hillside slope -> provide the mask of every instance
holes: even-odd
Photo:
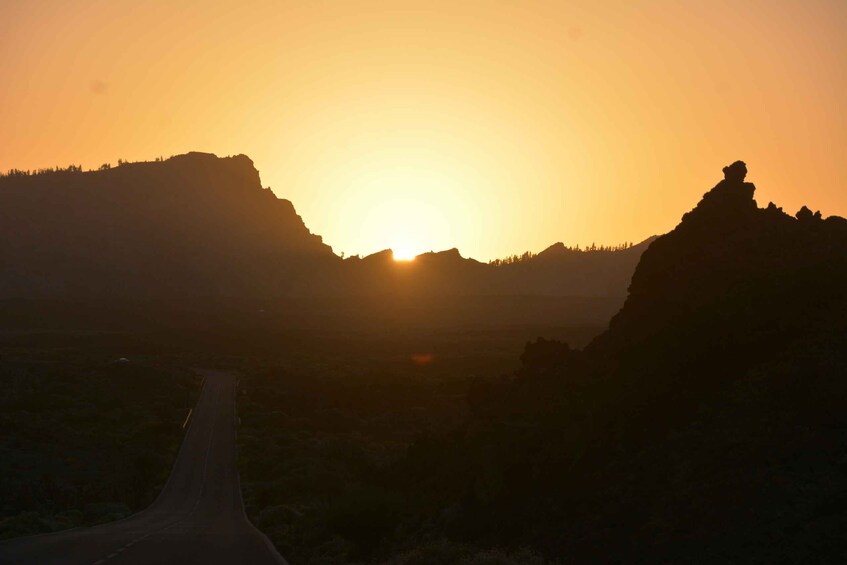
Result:
[[[0,179],[0,297],[99,298],[160,298],[192,296],[272,296],[281,294],[311,267],[338,261],[331,249],[307,229],[289,201],[277,198],[270,190],[262,188],[257,170],[245,155],[220,159],[210,154],[190,153],[161,162],[127,163],[112,169],[89,172],[66,171],[28,176],[11,176]]]
[[[716,185],[673,231],[653,242],[638,264],[626,303],[605,332],[582,351],[544,339],[526,344],[522,370],[514,376],[474,386],[468,399],[475,415],[463,433],[421,443],[397,469],[398,482],[425,486],[431,498],[440,500],[441,516],[432,520],[453,538],[481,543],[535,546],[566,562],[722,563],[843,562],[847,555],[847,480],[845,476],[847,416],[847,221],[838,217],[823,218],[804,207],[794,218],[772,205],[759,209],[753,198],[755,187],[745,181],[746,167],[740,162],[725,168],[725,179]]]

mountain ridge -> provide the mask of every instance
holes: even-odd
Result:
[[[213,297],[252,296],[261,299],[299,295],[322,296],[401,294],[454,295],[623,296],[639,250],[599,257],[588,254],[562,254],[566,264],[553,269],[549,248],[523,264],[494,266],[461,255],[457,248],[423,253],[410,262],[395,262],[389,250],[342,260],[321,238],[308,229],[292,203],[262,186],[258,169],[246,154],[220,158],[210,153],[192,152],[162,160],[130,163],[83,172],[78,167],[32,175],[16,171],[0,179],[0,298],[133,298],[161,300],[186,295]]]

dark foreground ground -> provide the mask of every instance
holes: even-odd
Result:
[[[92,528],[78,528],[58,533],[10,540],[0,543],[0,562],[49,564],[98,563],[285,563],[266,537],[250,524],[245,515],[236,465],[235,430],[235,378],[229,374],[206,371],[204,387],[170,477],[159,497],[149,508],[126,519]]]
[[[273,336],[250,340],[248,348],[238,337],[206,335],[203,342],[175,341],[170,334],[152,335],[18,333],[5,335],[0,343],[3,423],[9,433],[0,438],[0,500],[0,538],[18,538],[0,542],[0,562],[96,562],[114,555],[105,562],[260,562],[271,557],[261,535],[242,518],[240,486],[249,518],[291,563],[414,562],[422,552],[433,563],[542,563],[531,551],[494,549],[444,540],[439,533],[384,543],[381,539],[402,516],[397,507],[416,513],[419,503],[394,495],[384,476],[419,439],[458,430],[467,417],[467,393],[473,383],[513,372],[520,364],[518,359],[526,341],[542,334],[583,344],[600,330],[595,326],[516,327],[493,330],[412,331],[361,335]],[[199,401],[201,378],[184,367],[215,366],[238,377],[238,478],[231,443],[234,439],[232,390],[208,382]],[[183,435],[186,439],[172,478],[168,479]],[[181,427],[191,406],[196,408],[187,432]],[[210,467],[203,473],[207,446]],[[222,396],[213,403],[210,391]]]

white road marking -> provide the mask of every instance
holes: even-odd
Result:
[[[190,418],[193,411],[193,409],[189,409],[189,411],[183,424],[182,427],[184,429]]]

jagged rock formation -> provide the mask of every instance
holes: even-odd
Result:
[[[476,416],[461,447],[451,446],[449,453],[467,453],[475,487],[458,506],[465,532],[496,532],[496,540],[545,547],[550,555],[566,555],[575,562],[593,561],[599,554],[608,562],[682,563],[771,562],[840,562],[847,554],[843,526],[847,521],[844,493],[845,429],[847,419],[847,219],[817,215],[805,207],[793,218],[774,205],[756,207],[753,184],[745,182],[746,166],[740,161],[724,169],[725,176],[671,232],[655,240],[640,258],[625,305],[612,320],[608,329],[581,352],[561,343],[542,340],[528,343],[517,376],[471,390],[470,404]],[[410,463],[437,475],[431,461]]]
[[[847,555],[845,480],[847,408],[847,221],[837,217],[824,218],[805,207],[793,218],[772,204],[760,209],[754,200],[755,186],[746,182],[746,166],[740,161],[726,168],[721,180],[671,233],[657,238],[641,256],[625,304],[604,333],[582,351],[561,342],[542,339],[528,343],[521,359],[523,368],[514,375],[475,381],[467,395],[472,418],[462,430],[420,440],[379,480],[406,501],[425,493],[428,508],[408,521],[420,525],[419,535],[501,547],[534,547],[555,560],[577,563],[841,563]],[[566,255],[564,246],[555,246],[535,259]]]
[[[772,203],[765,209],[758,208],[754,197],[755,185],[744,181],[747,167],[740,161],[724,169],[725,178],[706,194],[696,208],[684,215],[682,221],[672,232],[659,238],[644,252],[632,278],[627,300],[622,310],[613,318],[608,332],[598,340],[594,347],[606,350],[635,352],[648,347],[640,355],[653,355],[655,347],[666,347],[673,343],[686,343],[687,361],[692,362],[697,355],[713,358],[715,347],[724,352],[755,341],[767,348],[773,345],[768,341],[812,325],[813,320],[831,315],[833,304],[844,305],[843,289],[847,287],[847,220],[835,216],[824,219],[803,208],[794,219]]]

